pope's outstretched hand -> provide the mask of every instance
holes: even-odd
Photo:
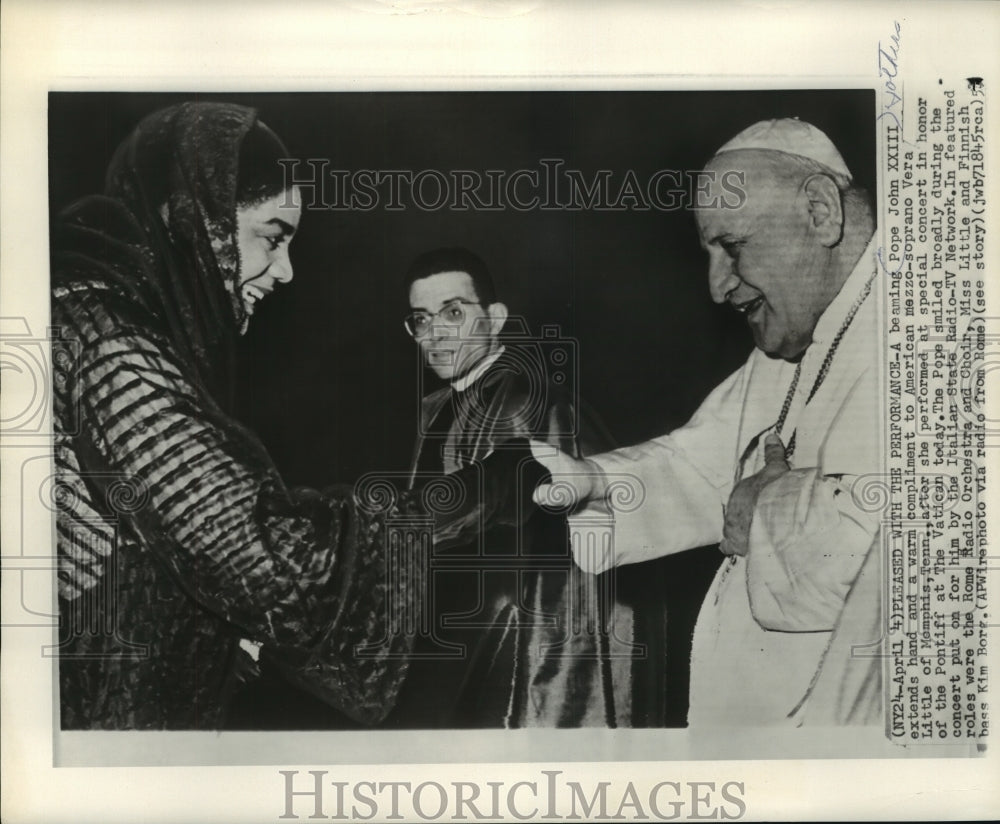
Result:
[[[550,481],[539,485],[534,492],[534,502],[540,506],[551,509],[570,510],[588,501],[602,496],[606,485],[603,473],[596,464],[588,460],[575,458],[558,449],[543,442],[532,440],[530,444],[533,457],[546,468],[552,477]]]

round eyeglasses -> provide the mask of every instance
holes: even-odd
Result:
[[[414,312],[404,317],[404,324],[407,331],[413,338],[422,338],[430,332],[434,324],[435,320],[439,319],[446,326],[457,327],[462,325],[466,319],[466,313],[465,306],[480,306],[481,302],[456,299],[446,304],[434,314],[421,311]]]

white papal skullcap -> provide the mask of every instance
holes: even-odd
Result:
[[[716,154],[739,150],[765,150],[778,151],[811,159],[850,181],[852,176],[841,155],[830,139],[820,130],[808,123],[794,118],[786,118],[761,121],[750,126],[738,134],[719,149]]]

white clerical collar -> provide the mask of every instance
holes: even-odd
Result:
[[[813,331],[812,344],[824,345],[830,342],[839,330],[854,302],[859,296],[872,275],[877,264],[875,257],[876,237],[874,233],[866,248],[849,276],[838,293],[821,315]]]
[[[454,390],[460,392],[464,391],[484,374],[495,361],[502,355],[505,350],[505,346],[500,346],[500,348],[486,356],[469,371],[453,381],[451,385]]]

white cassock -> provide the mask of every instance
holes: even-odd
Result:
[[[837,296],[818,321],[779,437],[786,446],[796,436],[789,472],[763,488],[753,514],[747,556],[726,559],[709,589],[696,622],[692,651],[689,725],[740,725],[871,722],[877,719],[880,690],[878,660],[851,646],[877,640],[879,599],[878,510],[865,504],[864,485],[882,478],[881,426],[883,395],[878,309],[881,280],[878,276],[833,353],[826,375],[808,402],[821,367],[846,319],[876,271],[873,240]],[[763,433],[774,427],[793,380],[796,364],[770,358],[756,348],[742,367],[712,391],[689,422],[666,436],[591,458],[610,476],[633,475],[641,481],[646,499],[635,511],[614,513],[613,561],[596,561],[610,566],[634,563],[721,541],[725,507],[739,472],[744,479],[763,467]],[[601,500],[570,519],[571,529],[587,530],[587,517],[607,509]],[[739,467],[741,457],[757,435],[758,446]],[[866,582],[850,600],[850,611],[844,608],[853,585]],[[835,628],[849,643],[830,644]]]

